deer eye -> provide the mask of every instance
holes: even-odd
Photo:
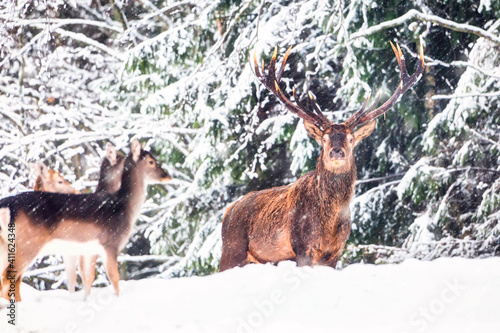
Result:
[[[149,164],[152,165],[154,164],[154,161],[149,161]]]
[[[60,180],[59,182],[58,180],[58,184],[63,184],[63,181]]]

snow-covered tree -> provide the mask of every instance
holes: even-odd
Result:
[[[212,1],[100,1],[76,0],[71,2],[22,0],[0,4],[0,192],[3,196],[30,188],[29,163],[41,159],[61,172],[81,189],[92,190],[97,178],[98,166],[106,140],[127,152],[129,139],[136,135],[160,156],[174,179],[169,186],[152,189],[139,221],[135,245],[129,246],[129,252],[161,254],[171,259],[152,271],[167,276],[204,274],[216,271],[221,250],[220,227],[225,208],[249,191],[288,184],[315,167],[320,148],[306,133],[300,120],[286,111],[257,81],[252,71],[253,54],[267,63],[276,45],[282,55],[290,45],[294,45],[284,77],[288,94],[294,86],[302,99],[311,91],[325,114],[335,123],[347,119],[361,104],[368,91],[381,92],[381,102],[391,95],[399,81],[399,70],[388,41],[398,42],[405,54],[409,71],[413,72],[418,44],[423,44],[427,67],[421,82],[378,122],[376,131],[356,149],[359,182],[352,206],[353,232],[343,259],[345,263],[361,260],[375,261],[396,260],[409,256],[431,258],[442,255],[474,255],[498,253],[499,180],[498,65],[500,4],[486,1],[440,1],[429,5],[418,1],[325,0],[277,1],[226,0]]]

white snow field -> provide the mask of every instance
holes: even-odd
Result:
[[[381,265],[353,264],[340,271],[325,267],[297,268],[293,262],[285,262],[276,267],[269,265],[251,265],[208,276],[173,279],[151,279],[121,282],[122,294],[117,298],[110,288],[94,288],[90,299],[83,301],[83,292],[71,294],[64,290],[48,291],[37,291],[26,285],[22,286],[23,301],[17,304],[17,326],[8,325],[7,309],[0,310],[0,332],[48,332],[52,333],[73,332],[254,332],[444,332],[500,332],[500,257],[482,259],[443,258],[432,261],[419,261],[411,259],[396,265]]]

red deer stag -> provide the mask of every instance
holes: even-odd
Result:
[[[148,184],[168,181],[171,177],[157,163],[154,157],[142,148],[137,139],[131,142],[131,153],[125,158],[120,189],[114,194],[100,192],[89,194],[66,194],[42,192],[26,192],[0,200],[0,209],[8,208],[10,212],[10,220],[9,227],[15,228],[15,241],[16,249],[14,259],[2,273],[2,296],[7,299],[15,296],[16,301],[21,301],[20,290],[21,276],[29,264],[42,250],[52,252],[78,255],[87,254],[101,254],[104,259],[107,273],[117,295],[119,294],[119,276],[117,259],[119,251],[123,248],[128,240],[147,193],[146,188]]]
[[[238,266],[243,266],[249,263],[275,263],[286,260],[295,260],[299,266],[308,265],[327,265],[335,268],[350,232],[350,214],[349,203],[354,191],[356,176],[356,167],[354,159],[354,147],[363,139],[370,135],[375,127],[377,118],[391,108],[401,96],[420,79],[424,68],[423,50],[420,46],[420,60],[414,75],[409,76],[401,49],[391,44],[401,71],[401,80],[395,92],[384,104],[377,108],[378,99],[367,109],[368,98],[360,109],[344,123],[334,124],[325,117],[313,101],[313,111],[300,103],[294,91],[295,105],[284,95],[279,86],[290,50],[285,54],[281,67],[276,75],[276,48],[266,75],[263,65],[261,74],[255,55],[255,73],[261,83],[283,103],[287,109],[304,120],[304,125],[309,135],[319,143],[322,148],[316,169],[302,176],[294,184],[249,193],[227,209],[222,223],[222,253],[219,270],[223,271]]]

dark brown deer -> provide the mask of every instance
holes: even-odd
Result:
[[[116,151],[116,149],[112,144],[108,142],[106,146],[106,155],[101,163],[99,176],[99,180],[96,188],[96,192],[101,192],[114,193],[118,191],[120,187],[124,161],[125,161],[125,157]]]
[[[95,192],[110,193],[116,193],[119,189],[121,185],[121,179],[123,172],[125,157],[117,152],[116,148],[109,141],[106,146],[106,153],[105,157],[101,163],[98,183]],[[80,256],[79,261],[80,274],[82,279],[82,283],[85,293],[86,298],[90,293],[92,284],[95,279],[95,269],[98,256],[94,254],[92,255],[84,255]]]
[[[284,95],[279,86],[290,50],[285,54],[281,67],[276,75],[276,48],[266,75],[263,65],[261,73],[255,56],[255,73],[261,83],[283,103],[287,109],[303,119],[307,133],[320,144],[322,149],[316,169],[302,176],[294,184],[249,193],[228,208],[223,219],[222,230],[222,253],[219,270],[223,271],[227,269],[252,263],[275,263],[286,260],[296,261],[298,266],[309,265],[325,265],[335,267],[351,230],[349,203],[353,194],[356,178],[356,167],[354,157],[354,148],[363,139],[370,135],[375,127],[377,118],[391,108],[401,96],[417,82],[423,73],[424,65],[423,51],[420,47],[420,60],[414,75],[409,76],[401,50],[392,44],[401,72],[401,80],[395,92],[384,104],[377,108],[378,99],[367,109],[368,98],[356,113],[343,123],[335,124],[328,120],[313,101],[312,110],[301,103],[294,92],[295,105]]]
[[[127,242],[146,196],[147,184],[167,182],[171,178],[157,163],[154,157],[148,152],[143,150],[137,139],[131,142],[131,153],[125,158],[120,189],[114,194],[100,192],[89,194],[67,194],[40,192],[26,192],[0,200],[0,210],[7,207],[11,215],[9,226],[15,227],[16,245],[15,258],[2,273],[2,296],[9,300],[13,295],[17,301],[21,300],[19,289],[23,272],[34,258],[42,251],[77,254],[100,254],[104,258],[107,274],[117,295],[119,294],[119,278],[117,258],[119,252]]]

